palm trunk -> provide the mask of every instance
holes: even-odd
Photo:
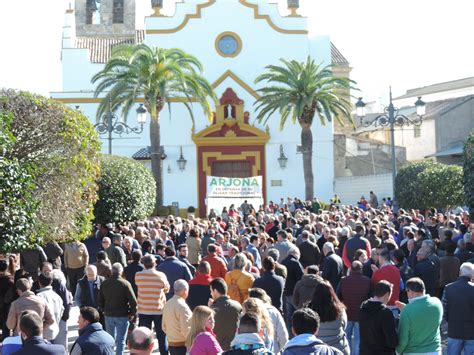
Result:
[[[301,139],[301,143],[303,159],[304,178],[305,184],[305,199],[311,201],[313,200],[314,190],[314,181],[312,165],[312,157],[313,139],[312,135],[311,126],[309,125],[302,124]]]
[[[157,211],[159,207],[163,205],[163,186],[162,171],[161,148],[160,150],[161,142],[161,138],[159,116],[159,111],[157,110],[156,117],[151,117],[150,128],[151,160],[151,167],[152,173],[155,179],[156,185],[156,190],[155,211]]]

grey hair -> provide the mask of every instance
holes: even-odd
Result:
[[[118,276],[122,274],[123,272],[123,265],[117,262],[112,265],[112,274],[116,276]]]
[[[57,269],[53,269],[51,273],[51,275],[54,280],[58,280],[61,284],[66,285],[67,282],[64,274],[61,270]]]
[[[189,289],[189,285],[188,284],[185,280],[181,279],[174,281],[174,293],[176,294],[181,292],[181,291]]]
[[[234,263],[234,268],[239,270],[243,270],[245,266],[247,261],[247,257],[243,253],[239,253],[235,255],[233,263]]]
[[[462,276],[467,276],[465,277],[473,278],[474,276],[474,264],[469,262],[466,262],[461,265],[459,275]]]
[[[465,233],[463,238],[466,243],[471,243],[472,241],[472,233]]]
[[[435,253],[436,247],[435,243],[431,240],[425,240],[422,242],[422,246],[426,246],[429,250],[429,254]]]
[[[278,261],[280,256],[280,254],[279,250],[274,248],[269,248],[267,252],[267,255],[271,257],[276,261]]]
[[[457,243],[458,248],[463,249],[466,247],[466,241],[465,243],[464,239],[459,239]]]
[[[323,250],[325,249],[330,251],[333,252],[334,252],[335,248],[334,250],[334,244],[331,242],[325,242],[323,246]]]

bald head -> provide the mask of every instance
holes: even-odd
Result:
[[[130,336],[129,343],[130,352],[134,354],[140,354],[144,355],[151,354],[153,350],[154,344],[153,332],[149,328],[145,327],[136,327],[132,332]]]
[[[97,267],[94,265],[88,265],[86,268],[86,273],[88,281],[95,281],[97,277]]]

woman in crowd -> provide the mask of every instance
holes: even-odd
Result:
[[[317,337],[325,343],[338,349],[345,355],[350,355],[350,351],[348,342],[345,333],[347,322],[347,317],[344,304],[339,300],[329,281],[321,281],[315,288],[313,296],[309,306],[311,308],[318,313],[321,322]]]
[[[194,309],[191,321],[191,326],[186,342],[186,346],[189,350],[189,355],[212,355],[221,353],[222,349],[216,339],[213,329],[215,324],[214,317],[214,311],[210,308],[206,306],[198,306]]]

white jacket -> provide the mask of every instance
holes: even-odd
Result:
[[[53,290],[51,286],[47,286],[38,290],[37,296],[41,297],[45,300],[53,315],[55,322],[46,329],[44,331],[43,337],[49,341],[54,340],[57,336],[59,332],[59,323],[61,320],[64,310],[63,302],[60,296],[55,292]]]

